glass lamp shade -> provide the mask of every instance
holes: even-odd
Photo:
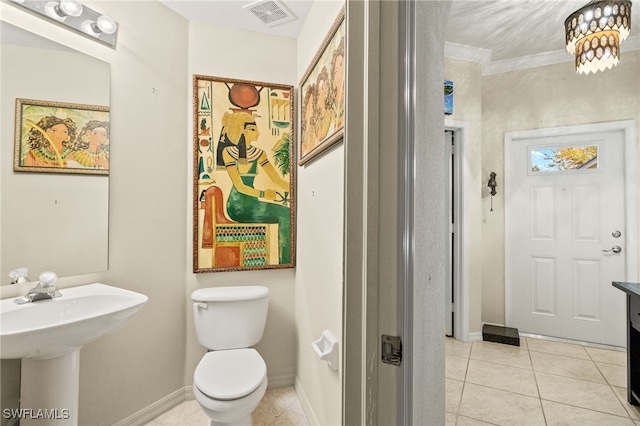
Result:
[[[593,0],[570,15],[565,21],[566,48],[569,53],[576,56],[575,63],[577,72],[587,74],[591,72],[602,71],[618,64],[620,53],[620,42],[626,39],[629,35],[631,23],[631,0]]]
[[[617,32],[613,31],[591,34],[578,41],[576,45],[575,59],[576,71],[581,74],[593,73],[609,69],[618,64],[619,60],[619,37]]]

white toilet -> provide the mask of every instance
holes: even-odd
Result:
[[[209,350],[198,364],[194,373],[193,392],[198,403],[211,420],[210,426],[227,425],[252,425],[251,414],[259,404],[267,389],[267,372],[265,362],[256,350],[249,347],[258,343],[263,335],[268,309],[268,288],[260,286],[245,286],[241,287],[227,287],[205,288],[197,290],[192,293],[195,327],[199,343]]]

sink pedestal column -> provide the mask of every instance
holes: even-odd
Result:
[[[19,422],[23,426],[78,426],[79,382],[79,349],[68,354],[45,360],[26,358],[22,360],[21,377],[21,408],[25,417]]]

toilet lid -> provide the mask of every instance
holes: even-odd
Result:
[[[251,348],[207,352],[196,368],[194,375],[194,383],[203,393],[212,398],[220,400],[230,400],[242,398],[257,389],[266,377],[266,364],[257,351]]]

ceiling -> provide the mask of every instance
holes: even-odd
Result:
[[[285,7],[296,19],[276,26],[269,27],[250,11],[246,7],[258,2],[253,0],[159,0],[164,4],[189,20],[220,26],[258,32],[278,36],[297,38],[309,12],[314,0],[276,0],[276,2]]]
[[[501,61],[564,49],[563,19],[589,1],[587,0],[453,0],[446,36],[448,42],[490,51],[490,61]],[[245,7],[257,2],[254,0],[159,0],[164,4],[189,20],[286,37],[297,38],[314,0],[277,0],[298,19],[269,28],[258,18]],[[638,36],[640,29],[640,5],[632,8],[632,25],[631,37]]]

